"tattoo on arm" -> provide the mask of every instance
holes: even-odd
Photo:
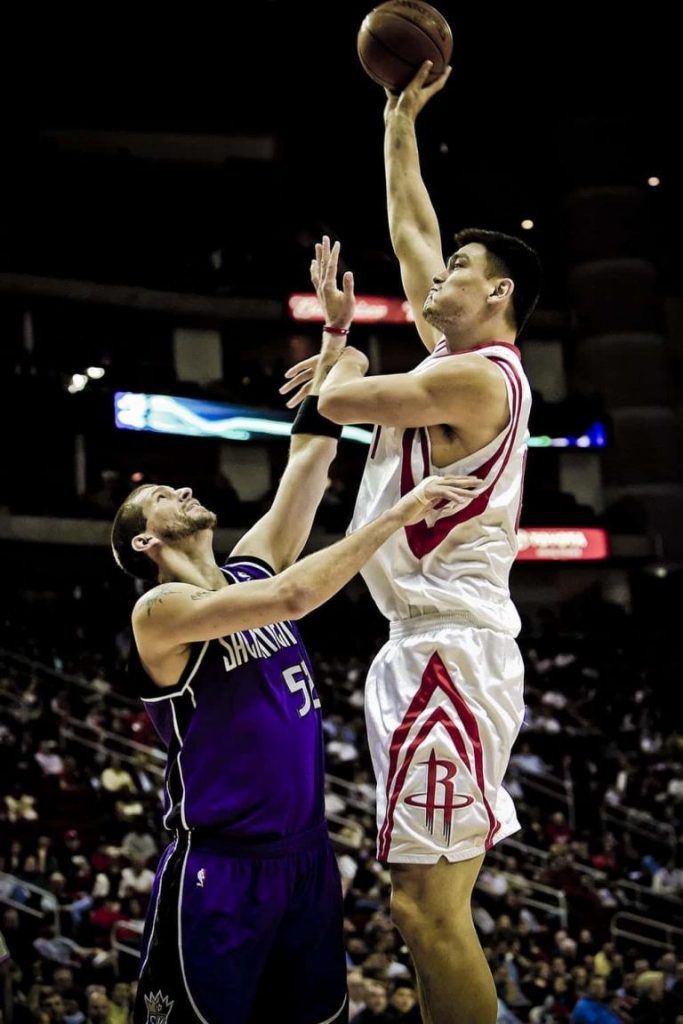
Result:
[[[199,601],[212,595],[212,591],[201,590],[197,590],[192,592],[190,596],[192,601]]]
[[[153,608],[158,604],[163,603],[163,599],[171,594],[180,593],[181,591],[177,588],[168,587],[150,594],[144,599],[143,606],[147,611],[147,617],[151,616]]]

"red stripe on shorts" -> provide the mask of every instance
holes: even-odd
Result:
[[[386,786],[387,810],[378,838],[378,860],[387,862],[391,845],[395,812],[399,797],[416,750],[437,724],[443,724],[450,736],[458,753],[480,790],[489,822],[489,829],[484,847],[489,850],[493,838],[500,827],[486,798],[484,785],[482,744],[476,719],[459,693],[438,653],[434,653],[427,664],[420,686],[411,703],[402,722],[394,732],[390,746],[390,760]],[[458,728],[442,707],[437,707],[421,728],[406,752],[401,768],[397,772],[399,754],[408,735],[419,714],[423,711],[437,688],[442,689],[456,709],[473,747],[475,763],[474,775]]]

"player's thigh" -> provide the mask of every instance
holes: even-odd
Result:
[[[298,860],[296,892],[272,950],[255,1007],[254,1022],[262,1020],[286,1021],[290,1024],[343,1024],[348,1018],[348,1004],[346,987],[346,963],[343,928],[343,902],[341,882],[334,852],[328,843],[319,850],[305,852]]]

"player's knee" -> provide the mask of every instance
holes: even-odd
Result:
[[[414,897],[404,892],[394,889],[391,899],[390,910],[391,921],[408,943],[415,936],[419,936],[423,931],[426,923],[424,911]]]
[[[473,927],[470,901],[464,897],[462,901],[431,901],[422,893],[420,898],[399,888],[394,888],[391,899],[390,912],[392,921],[404,939],[411,947],[423,941],[431,943],[439,937],[449,936],[449,941],[453,941],[453,937],[465,939]]]

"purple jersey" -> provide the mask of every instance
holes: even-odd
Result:
[[[187,665],[176,685],[160,689],[147,677],[135,652],[131,666],[144,705],[168,752],[166,772],[164,825],[169,829],[209,829],[231,838],[274,840],[307,831],[324,821],[324,756],[320,703],[313,683],[311,663],[295,624],[285,621],[264,627],[238,632],[216,640],[193,644]],[[223,570],[232,585],[274,576],[272,568],[256,557],[229,557]]]

